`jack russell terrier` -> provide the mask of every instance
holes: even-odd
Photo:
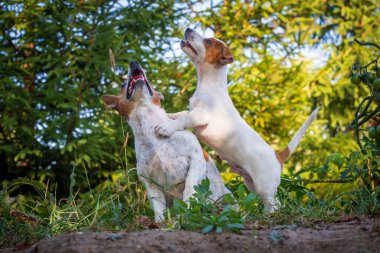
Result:
[[[317,115],[319,108],[314,111],[297,132],[286,148],[280,152],[275,152],[263,139],[259,134],[250,127],[240,115],[229,96],[227,86],[227,64],[233,63],[233,55],[224,42],[215,38],[204,38],[192,29],[187,28],[184,35],[184,40],[181,41],[181,48],[190,58],[198,71],[198,79],[196,91],[190,100],[190,112],[186,111],[170,114],[171,121],[166,121],[155,129],[157,135],[164,137],[170,136],[174,133],[188,128],[194,128],[196,135],[203,141],[217,152],[221,158],[227,161],[231,167],[231,171],[240,174],[244,179],[245,184],[250,191],[256,191],[264,203],[265,211],[272,212],[277,208],[277,201],[275,197],[281,178],[281,173],[284,162],[292,153],[298,145],[300,140]]]
[[[213,161],[201,147],[196,137],[188,131],[178,131],[169,138],[162,139],[157,137],[154,131],[154,127],[170,120],[165,112],[160,106],[160,102],[163,98],[161,94],[153,89],[148,80],[145,73],[138,62],[131,62],[127,77],[125,79],[119,96],[108,95],[104,95],[103,99],[106,104],[107,108],[116,109],[121,115],[126,117],[135,137],[135,147],[137,162],[136,168],[139,179],[145,184],[148,197],[155,214],[155,220],[160,221],[164,219],[163,214],[166,204],[172,202],[173,198],[178,198],[187,201],[195,191],[194,186],[200,183],[202,179],[208,177],[210,181],[210,190],[212,191],[211,200],[215,201],[219,200],[222,196],[231,192],[224,185],[217,169]]]

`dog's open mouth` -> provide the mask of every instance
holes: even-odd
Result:
[[[127,86],[127,91],[126,96],[128,100],[131,96],[135,88],[137,83],[142,82],[146,85],[151,96],[153,96],[153,91],[151,86],[141,69],[135,68],[131,73],[131,77]]]
[[[191,44],[184,40],[182,40],[181,43],[181,48],[185,48],[186,47],[190,49],[195,55],[198,55],[196,49],[195,51],[194,47],[191,46]]]

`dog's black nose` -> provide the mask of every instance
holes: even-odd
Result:
[[[193,30],[190,28],[186,28],[185,33],[191,33]]]
[[[136,61],[131,61],[130,66],[130,67],[134,66],[138,66],[140,64]]]

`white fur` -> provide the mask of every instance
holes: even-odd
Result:
[[[294,153],[293,152],[298,145],[300,141],[300,140],[308,128],[315,119],[317,116],[320,107],[319,107],[315,109],[309,117],[303,124],[296,133],[288,145],[288,147],[290,151],[290,153]]]
[[[128,122],[132,129],[135,139],[135,146],[137,162],[137,171],[139,178],[146,186],[148,198],[155,213],[155,221],[164,220],[163,213],[168,201],[177,198],[187,201],[195,191],[194,186],[198,184],[207,176],[211,182],[210,189],[213,193],[211,199],[215,201],[224,195],[230,193],[224,185],[216,167],[211,158],[206,162],[203,154],[202,149],[196,137],[188,131],[179,131],[175,133],[169,138],[160,138],[155,135],[154,130],[154,126],[170,121],[163,109],[151,102],[151,98],[145,86],[138,85],[135,90],[132,96],[135,106],[133,110],[128,117]]]
[[[282,166],[276,156],[276,152],[263,140],[261,136],[248,125],[234,106],[227,89],[227,66],[222,66],[217,68],[208,63],[204,59],[206,50],[202,42],[203,38],[194,31],[190,32],[186,31],[185,36],[186,43],[188,43],[197,51],[197,55],[189,48],[181,44],[183,51],[189,56],[196,67],[198,72],[198,79],[197,88],[194,94],[190,100],[190,111],[178,113],[175,121],[168,121],[156,128],[156,133],[160,136],[169,136],[175,132],[193,127],[198,137],[218,152],[218,154],[230,164],[233,171],[242,175],[247,186],[251,191],[255,190],[263,200],[266,210],[272,212],[276,207],[275,194],[280,183]],[[289,145],[291,151],[294,151],[306,129],[316,117],[318,108],[304,124],[294,137]]]

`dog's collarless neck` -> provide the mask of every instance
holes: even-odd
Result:
[[[151,139],[151,136],[155,136],[154,130],[154,126],[158,125],[164,122],[168,119],[165,112],[160,108],[155,105],[151,105],[145,104],[146,105],[141,105],[137,108],[133,112],[128,119],[128,122],[132,129],[136,139],[140,139],[145,143],[144,139],[148,140]]]
[[[216,89],[220,90],[221,88],[227,90],[227,69],[225,66],[220,68],[214,69],[216,68],[211,68],[207,69],[207,71],[198,70],[198,75],[197,90],[207,90],[211,89],[212,90]]]

